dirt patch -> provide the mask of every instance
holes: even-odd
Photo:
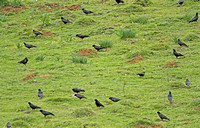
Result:
[[[151,128],[151,126],[139,125],[138,126],[130,127],[133,128]]]
[[[51,31],[44,31],[43,34],[45,36],[49,36],[56,35],[56,33],[52,33]]]
[[[17,8],[9,7],[11,6],[7,6],[3,8],[0,12],[13,12],[11,11],[16,12],[18,12],[27,8],[24,6]]]
[[[23,80],[31,79],[32,78],[38,75],[36,74],[27,74],[25,78]]]
[[[200,107],[196,108],[194,109],[196,110],[200,110]]]
[[[125,62],[128,63],[137,63],[139,61],[145,60],[141,57],[143,56],[139,56],[134,58],[131,60]]]
[[[50,11],[50,12],[54,9],[60,8],[58,7],[60,6],[56,3],[52,3],[48,4],[44,4],[47,6],[41,6],[38,8],[41,12],[43,10]]]
[[[72,5],[69,7],[65,6],[64,8],[66,8],[73,11],[80,9],[78,8],[82,8],[82,6],[81,5]]]
[[[189,122],[184,122],[186,123],[182,123],[185,125],[190,124]]]
[[[98,113],[92,113],[92,116],[94,116],[98,115]]]
[[[177,63],[175,62],[170,62],[164,66],[167,67],[173,67],[173,66],[177,67]]]
[[[152,127],[155,128],[163,128],[163,126],[159,124],[152,124]]]
[[[82,49],[81,50],[79,55],[82,56],[90,56],[92,54],[97,54],[97,52],[95,52],[91,49],[84,48]]]
[[[47,74],[43,74],[45,75],[40,75],[40,78],[46,78],[53,77],[55,75]]]

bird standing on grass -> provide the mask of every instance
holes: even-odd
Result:
[[[189,47],[179,39],[178,38],[178,43],[180,46],[184,46]]]
[[[142,76],[146,75],[145,74],[145,72],[140,72],[142,73],[137,73],[137,75]]]
[[[82,91],[83,92],[84,92],[86,91],[81,89],[75,88],[71,89],[74,90],[72,91],[78,93]]]
[[[43,35],[44,34],[38,31],[34,30],[33,29],[33,33],[37,36],[36,37],[39,35]]]
[[[161,119],[161,120],[166,119],[170,121],[171,120],[166,117],[166,116],[159,112],[157,112],[157,113]]]
[[[197,12],[195,17],[191,20],[190,19],[189,23],[192,22],[197,22],[198,18],[198,12]]]
[[[95,99],[95,103],[97,107],[102,107],[100,106],[104,107],[97,99]]]
[[[82,98],[86,98],[87,99],[85,96],[78,94],[73,95],[75,96],[81,100]]]
[[[98,51],[102,49],[104,49],[104,47],[93,45],[92,46]]]
[[[172,91],[169,91],[168,98],[169,102],[172,103],[173,101],[172,102],[173,98],[171,92]]]
[[[29,106],[33,109],[34,109],[41,108],[37,106],[32,104],[33,103],[28,102]]]
[[[42,110],[39,111],[44,115],[45,118],[48,114],[49,115],[55,116],[53,113]]]
[[[36,47],[36,46],[24,43],[25,47],[27,47],[29,49],[35,47]]]
[[[184,2],[184,0],[179,0],[177,4],[182,5]]]
[[[176,57],[176,58],[180,56],[185,56],[180,53],[177,53],[175,49],[173,49],[173,53]]]
[[[185,82],[187,86],[190,86],[190,82],[187,78]]]
[[[18,63],[22,63],[22,64],[26,65],[26,64],[28,61],[27,56],[26,58],[18,62]]]
[[[9,122],[6,124],[7,128],[11,128],[11,123]]]
[[[76,34],[76,36],[82,39],[84,39],[86,37],[90,37],[88,35]]]
[[[120,3],[124,3],[124,1],[120,0],[114,0],[119,4]]]
[[[121,100],[121,99],[116,98],[112,97],[110,97],[108,98],[114,102],[117,102]]]
[[[94,13],[91,11],[85,10],[83,7],[82,11],[86,14]]]
[[[61,18],[61,19],[64,24],[69,23],[73,23],[68,20],[62,17]]]
[[[38,88],[38,98],[39,96],[41,100],[43,97],[43,93],[40,88],[39,90]]]

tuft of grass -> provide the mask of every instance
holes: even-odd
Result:
[[[20,43],[17,43],[17,47],[19,50],[22,46]]]
[[[2,7],[7,6],[18,7],[22,6],[22,4],[21,0],[9,0],[11,1],[7,0],[0,0],[0,6],[4,6]]]
[[[154,43],[156,44],[152,44],[150,48],[153,50],[167,50],[169,47],[170,46],[166,43]]]
[[[111,41],[100,41],[99,44],[101,47],[107,48],[111,48],[113,44]]]
[[[72,111],[72,116],[76,116],[74,117],[78,118],[90,116],[92,115],[93,111],[87,108],[79,108],[81,109],[76,109],[73,113]]]
[[[144,7],[149,6],[152,2],[149,0],[136,0],[135,3],[136,4],[138,4]]]
[[[1,22],[5,22],[7,18],[5,15],[0,15],[0,20]]]
[[[129,30],[121,30],[116,34],[121,38],[119,39],[130,38],[134,38],[136,34],[136,31],[132,29],[127,29]]]
[[[41,56],[36,57],[35,60],[43,61],[45,57],[41,55]]]
[[[96,22],[95,21],[95,20],[91,18],[87,17],[83,17],[79,18],[76,22],[75,20],[75,25],[91,25]]]
[[[86,64],[88,60],[86,57],[80,57],[74,56],[73,58],[72,56],[72,61],[75,63],[79,63]]]
[[[130,19],[130,22],[133,23],[139,23],[144,24],[148,23],[148,18],[146,17],[140,17],[138,18]]]
[[[199,39],[199,36],[193,33],[186,35],[185,40],[188,41],[192,41],[196,39]]]
[[[193,16],[190,14],[185,14],[183,17],[183,19],[187,21],[188,23],[192,18]]]
[[[179,36],[175,35],[173,39],[174,43],[178,43],[177,42],[179,38]]]
[[[42,16],[42,20],[41,20],[43,24],[43,26],[48,26],[52,23],[50,23],[50,19],[48,14],[43,14]]]

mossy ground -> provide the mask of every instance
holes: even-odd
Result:
[[[187,23],[199,10],[200,6],[199,2],[187,1],[180,7],[176,7],[177,0],[153,0],[147,5],[135,4],[135,0],[124,0],[125,4],[115,5],[115,0],[108,0],[102,4],[100,0],[89,0],[85,1],[77,0],[53,0],[48,2],[44,0],[28,0],[21,3],[27,8],[16,12],[0,12],[0,60],[1,64],[0,69],[1,73],[0,90],[0,127],[4,127],[8,121],[16,128],[61,128],[67,127],[72,128],[77,127],[82,128],[84,124],[89,128],[124,128],[139,127],[139,125],[153,127],[156,123],[160,126],[172,128],[195,128],[199,127],[199,114],[200,100],[199,91],[200,75],[199,69],[200,39],[199,33],[200,23]],[[96,55],[88,56],[87,64],[73,63],[72,56],[79,56],[79,51],[84,48],[93,49],[92,44],[98,45],[101,40],[113,42],[112,47],[100,52]],[[34,111],[29,108],[28,103],[29,101],[45,110],[54,113],[56,117],[49,117],[45,118],[38,110]],[[120,30],[126,30],[131,29],[135,30],[136,34],[134,38],[121,39],[117,34]],[[82,94],[88,98],[80,101],[75,97],[71,97],[73,93],[71,88],[80,88],[87,91]],[[93,11],[93,14],[85,15],[80,8],[76,10],[67,10],[66,6],[72,5],[80,5],[85,9]],[[55,34],[51,36],[40,36],[36,37],[32,32],[33,29],[42,31],[50,31]],[[172,120],[166,121],[161,122],[156,112],[159,111]],[[189,46],[189,48],[179,46],[173,39],[179,38]],[[144,60],[133,63],[124,63],[138,56],[142,56]],[[97,99],[106,107],[101,109],[95,108],[94,99]],[[177,59],[173,54],[172,48],[186,56]],[[131,22],[131,19],[138,19],[142,17],[148,18],[148,22]],[[40,87],[45,96],[41,101],[37,96],[37,91]],[[173,96],[173,104],[168,104],[167,95],[170,90]],[[72,24],[62,24],[60,17],[62,16],[73,22]],[[29,50],[22,45],[24,42],[38,46]],[[123,99],[115,104],[108,99],[110,96]],[[82,40],[74,36],[79,33],[91,36]],[[26,57],[29,59],[27,66],[17,63]],[[38,74],[29,80],[23,80],[29,74]],[[185,86],[185,79],[191,80],[191,87]],[[136,74],[145,71],[147,74],[143,77],[138,77]],[[171,62],[176,62],[177,66],[165,66]],[[46,6],[53,3],[57,3],[57,7]],[[44,16],[48,16],[50,18],[44,21]]]

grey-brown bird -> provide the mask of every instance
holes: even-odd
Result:
[[[38,88],[38,98],[39,96],[41,100],[43,97],[43,93],[40,88],[39,90]]]
[[[41,108],[37,106],[32,104],[31,102],[28,102],[29,106],[33,109],[34,109]]]
[[[69,20],[62,17],[61,18],[61,19],[64,24],[69,23],[73,23],[69,21]]]
[[[177,53],[175,49],[173,49],[173,53],[176,57],[176,58],[180,56],[185,56],[180,53]]]
[[[41,110],[40,111],[44,116],[45,117],[48,115],[56,116],[52,113],[47,111]]]
[[[197,12],[195,17],[191,20],[190,19],[189,23],[192,22],[197,22],[198,18],[198,12]]]
[[[185,82],[187,86],[190,86],[190,82],[187,78]]]
[[[94,13],[91,11],[85,10],[83,7],[82,11],[86,14]]]
[[[28,60],[26,56],[25,59],[22,60],[17,63],[23,63],[21,64],[27,65],[25,64],[29,61]]]
[[[97,107],[102,107],[100,106],[104,107],[97,99],[95,99],[95,103]]]
[[[173,103],[173,98],[171,92],[172,91],[169,91],[168,98],[169,102],[172,103]]]
[[[188,47],[189,46],[184,43],[179,39],[177,40],[179,41],[177,41],[180,46],[184,46]]]
[[[11,123],[9,122],[6,124],[7,128],[11,128]]]
[[[36,37],[39,35],[43,35],[44,34],[38,31],[34,30],[33,29],[33,33],[37,36]]]
[[[117,102],[121,100],[121,99],[116,98],[112,97],[110,97],[108,98],[114,102]]]
[[[165,119],[170,120],[170,119],[166,117],[166,116],[159,112],[157,112],[157,113],[161,119],[161,120]]]

